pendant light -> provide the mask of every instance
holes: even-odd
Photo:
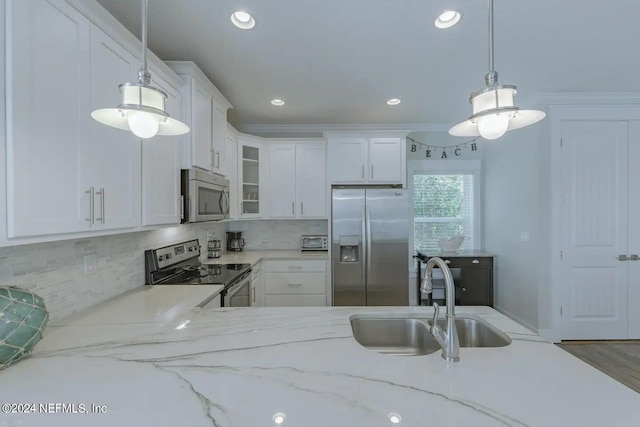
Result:
[[[147,16],[148,0],[142,0],[142,65],[138,73],[138,82],[125,82],[119,86],[122,97],[122,103],[115,108],[100,109],[92,112],[91,116],[100,123],[120,129],[130,131],[140,138],[146,139],[158,135],[166,135],[171,136],[184,134],[189,132],[189,126],[169,116],[165,109],[167,94],[163,91],[150,85],[151,81],[151,75],[147,68]]]
[[[489,71],[485,76],[486,88],[471,94],[469,100],[472,106],[472,114],[467,120],[452,127],[449,131],[450,135],[467,137],[480,136],[490,140],[499,138],[508,131],[518,129],[535,123],[543,119],[546,113],[536,110],[520,110],[514,103],[514,99],[517,92],[517,87],[512,85],[498,85],[498,74],[494,69],[494,53],[493,0],[489,0]]]

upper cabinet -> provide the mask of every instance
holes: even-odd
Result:
[[[117,86],[128,81],[136,81],[140,60],[134,53],[140,46],[132,35],[112,24],[116,21],[96,3],[55,0],[30,1],[6,0],[6,103],[7,118],[6,159],[7,236],[11,244],[51,240],[68,233],[100,232],[104,234],[141,229],[141,225],[179,223],[178,138],[158,137],[143,142],[131,133],[103,125],[92,119],[90,113],[95,109],[115,107],[123,102]],[[152,70],[154,66],[172,74],[169,81],[183,82],[151,54],[152,82],[168,93],[167,107],[171,116],[181,117],[180,93]]]
[[[362,183],[381,184],[399,184],[406,187],[406,151],[405,142],[406,134],[390,134],[370,136],[330,134],[328,140],[329,153],[328,158],[329,183],[335,184],[358,184]]]
[[[268,162],[269,186],[268,196],[269,202],[269,218],[326,218],[327,213],[326,155],[326,142],[317,142],[307,141],[303,142],[269,143],[269,158]]]
[[[183,61],[171,61],[166,63],[186,81],[182,91],[182,104],[185,121],[191,127],[191,131],[187,136],[187,140],[183,152],[183,168],[196,167],[226,176],[225,155],[226,115],[227,109],[232,106],[193,62]]]
[[[247,135],[239,135],[237,148],[238,172],[238,186],[237,184],[239,204],[238,217],[245,218],[257,218],[264,217],[266,212],[264,200],[266,195],[266,180],[265,167],[267,163],[265,157],[265,148],[258,138]]]

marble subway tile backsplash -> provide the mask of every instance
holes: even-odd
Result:
[[[32,291],[43,297],[53,320],[62,318],[140,286],[145,283],[143,254],[145,250],[186,240],[197,238],[205,248],[208,231],[214,231],[220,239],[224,238],[228,223],[207,222],[209,223],[188,224],[156,230],[79,239],[0,248],[0,285],[15,285]],[[95,270],[85,275],[85,257],[95,259]]]
[[[322,234],[326,235],[328,232],[328,220],[261,220],[259,221],[234,221],[228,222],[228,231],[242,231],[245,242],[244,250],[286,249],[290,250],[295,249],[300,249],[300,237],[304,234]]]

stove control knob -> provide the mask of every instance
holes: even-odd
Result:
[[[193,247],[189,247],[188,251],[189,249],[189,252],[193,252],[194,248]]]
[[[167,253],[169,254],[166,254],[165,259],[168,260],[171,258],[171,254]]]
[[[159,257],[159,261],[163,261],[164,260],[164,256],[160,255]]]

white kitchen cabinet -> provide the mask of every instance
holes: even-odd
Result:
[[[226,177],[229,181],[229,195],[230,199],[229,206],[229,218],[234,219],[238,218],[239,205],[238,200],[238,159],[237,152],[238,150],[236,132],[230,125],[227,125],[227,133],[225,139],[225,148],[224,152],[225,156]]]
[[[251,286],[250,290],[251,294],[251,301],[250,305],[253,307],[260,307],[264,306],[264,275],[262,272],[262,262],[258,262],[256,265],[252,266],[251,281]]]
[[[7,82],[6,86],[7,106],[7,194],[8,238],[84,231],[89,229],[89,195],[84,193],[88,189],[81,177],[88,165],[83,162],[86,143],[89,138],[90,68],[90,21],[62,0],[29,1],[7,0],[7,20],[12,23],[7,29]]]
[[[183,168],[195,167],[223,175],[226,175],[224,160],[225,156],[226,114],[231,105],[210,81],[204,73],[193,62],[183,61],[170,61],[166,63],[186,81],[182,91],[182,104],[185,122],[192,128],[183,151]]]
[[[81,178],[86,186],[94,189],[92,229],[114,229],[135,227],[140,225],[141,193],[141,140],[130,132],[106,126],[94,120],[89,120],[90,137],[83,145],[83,173]],[[102,108],[114,107],[122,102],[118,86],[123,82],[136,80],[140,61],[96,26],[91,25],[91,60],[90,111]]]
[[[326,218],[327,202],[325,147],[325,142],[291,142],[287,143],[269,143],[269,218]]]
[[[244,218],[261,218],[265,213],[266,179],[265,166],[267,162],[265,158],[265,150],[259,139],[248,135],[239,135],[238,140],[238,198],[240,202],[239,207],[239,217]]]
[[[378,136],[353,136],[329,135],[328,146],[328,164],[329,182],[333,184],[359,184],[363,183],[380,184],[397,184],[406,185],[406,151],[405,142],[406,134],[386,134]]]
[[[142,141],[142,225],[147,226],[152,225],[179,224],[181,219],[180,186],[180,143],[181,139],[173,136],[156,136],[156,137]],[[160,77],[157,71],[152,70],[152,84],[167,93],[166,110],[172,118],[180,119],[182,115],[181,97],[180,92]]]
[[[325,260],[269,260],[263,261],[264,267],[264,306],[325,306],[327,302],[327,291],[326,268],[327,264]]]

